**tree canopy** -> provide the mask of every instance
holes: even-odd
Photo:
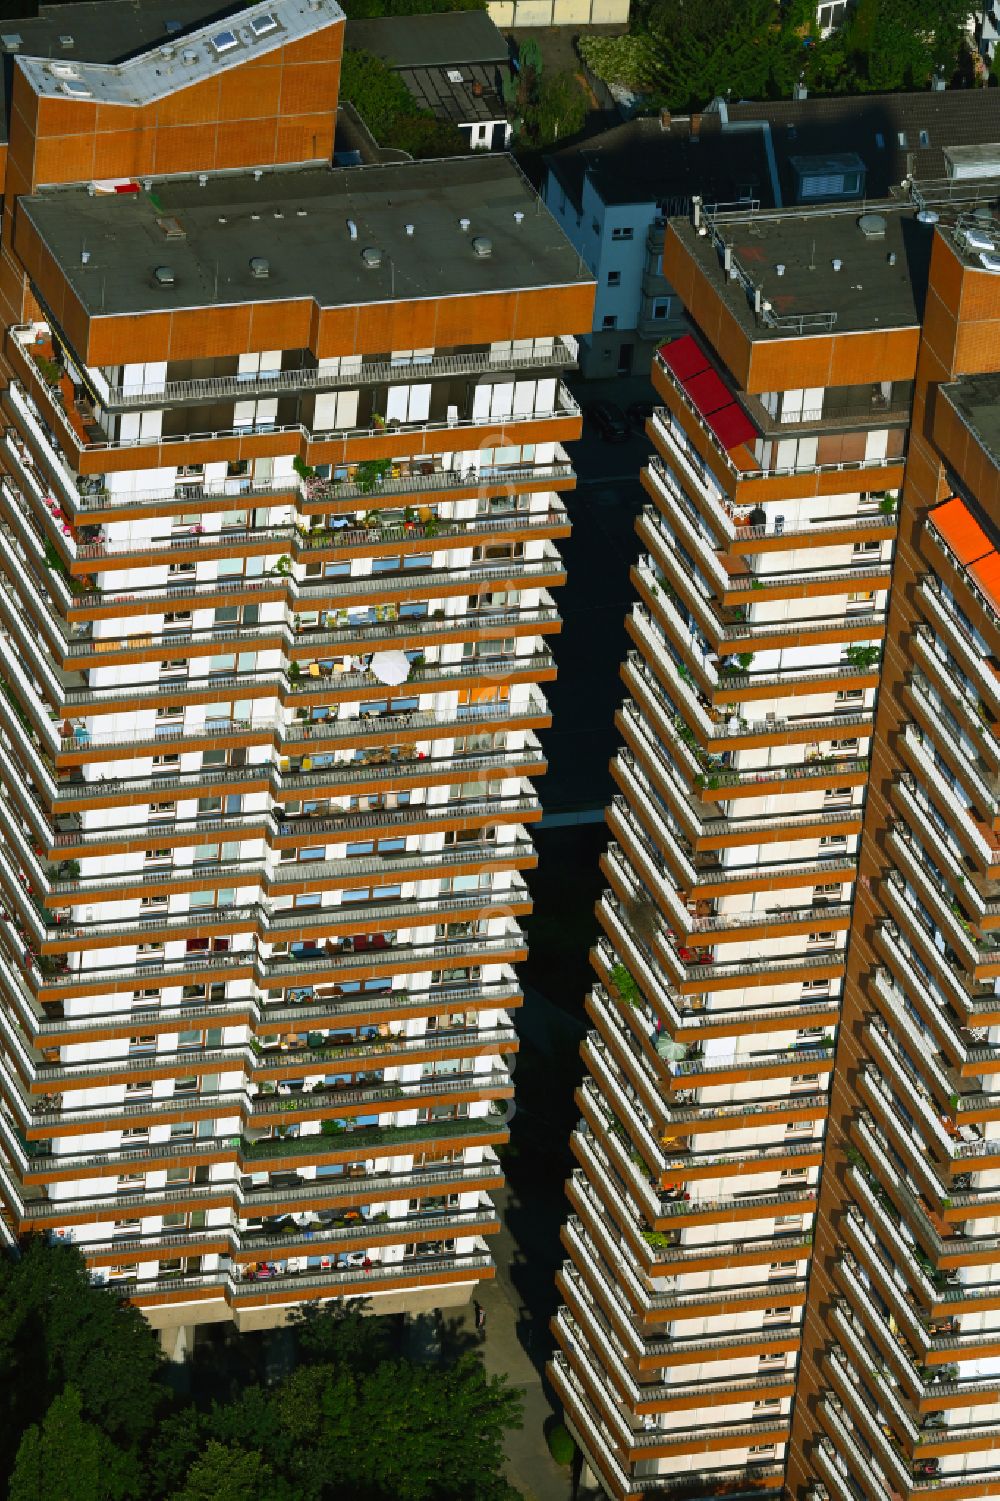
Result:
[[[416,157],[437,157],[459,154],[468,149],[468,143],[457,127],[419,108],[400,77],[375,55],[360,49],[349,49],[343,54],[341,80],[341,101],[352,103],[379,144],[405,151]]]
[[[581,37],[580,53],[596,74],[676,110],[700,109],[716,96],[743,99],[788,98],[799,80],[814,92],[859,93],[923,88],[938,70],[950,79],[959,64],[966,39],[966,0],[859,0],[840,29],[821,39],[812,0],[730,0],[723,6],[712,0],[639,0],[633,8],[631,33],[625,37]]]
[[[112,1290],[92,1285],[76,1248],[50,1245],[35,1237],[16,1255],[0,1255],[0,1493],[13,1501],[264,1501],[519,1501],[502,1473],[505,1431],[520,1424],[520,1397],[502,1378],[487,1377],[476,1354],[445,1367],[415,1365],[396,1353],[390,1324],[339,1304],[309,1307],[297,1319],[298,1366],[286,1378],[268,1386],[245,1385],[229,1400],[205,1408],[174,1397],[165,1383],[156,1336],[137,1311],[119,1301]]]

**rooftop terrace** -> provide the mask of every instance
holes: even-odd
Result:
[[[91,194],[85,187],[55,188],[20,200],[19,210],[35,227],[90,315],[136,314],[191,307],[310,298],[323,308],[590,283],[592,276],[510,159],[485,154],[438,161],[345,168],[312,168],[226,174],[157,181],[135,194]],[[172,286],[156,281],[156,268],[170,268]],[[252,260],[266,263],[266,274],[255,276]]]

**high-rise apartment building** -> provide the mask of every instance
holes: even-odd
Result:
[[[215,20],[210,5],[110,4],[13,25],[3,39],[12,71],[0,279],[5,318],[0,500],[0,1200],[6,1237],[37,1229],[75,1240],[95,1274],[115,1280],[163,1327],[235,1317],[243,1328],[275,1320],[305,1297],[367,1296],[378,1312],[463,1299],[493,1269],[487,1244],[508,1107],[531,840],[551,656],[571,468],[564,445],[579,434],[579,410],[559,379],[591,314],[593,282],[511,161],[493,157],[335,169],[331,165],[344,16],[332,0],[268,0]]]
[[[995,1171],[987,1143],[1000,1114],[990,1095],[997,1012],[994,882],[1000,874],[996,679],[1000,436],[996,378],[953,379],[1000,368],[1000,233],[996,187],[959,169],[945,182],[918,184],[885,203],[766,212],[705,213],[669,224],[663,269],[684,300],[694,331],[661,347],[652,373],[659,395],[637,569],[610,829],[580,1105],[552,1378],[596,1478],[616,1501],[661,1493],[696,1498],[770,1490],[838,1501],[1000,1494],[992,1451],[1000,1383]]]

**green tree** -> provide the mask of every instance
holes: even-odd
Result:
[[[487,1377],[476,1357],[467,1357],[448,1370],[425,1369],[401,1360],[384,1362],[360,1377],[347,1367],[311,1366],[294,1372],[279,1394],[282,1427],[296,1456],[313,1451],[297,1474],[306,1495],[312,1495],[318,1473],[328,1476],[325,1495],[336,1501],[363,1497],[371,1501],[517,1501],[503,1474],[503,1440],[508,1427],[520,1425],[521,1397],[501,1378]]]
[[[354,1299],[342,1302],[313,1303],[304,1305],[293,1315],[292,1324],[296,1331],[299,1355],[301,1364],[342,1364],[359,1374],[371,1371],[389,1357],[389,1328],[385,1320],[367,1314],[365,1299]]]
[[[31,1425],[24,1433],[18,1448],[8,1491],[8,1501],[115,1501],[141,1494],[140,1476],[135,1462],[129,1455],[118,1452],[101,1430],[83,1418],[81,1395],[74,1386],[68,1387],[52,1401],[41,1425]]]
[[[587,34],[580,37],[577,44],[581,57],[595,75],[609,84],[619,84],[639,94],[651,86],[655,71],[656,49],[650,36],[642,31],[616,37],[607,37],[595,34]]]
[[[922,88],[939,68],[950,76],[956,67],[964,39],[968,9],[963,0],[860,0],[846,22],[837,48],[843,51],[851,91],[887,91]]]
[[[211,1440],[203,1453],[193,1461],[182,1489],[174,1494],[170,1501],[270,1501],[274,1494],[271,1472],[258,1451],[249,1451]]]
[[[139,1311],[91,1281],[81,1257],[75,1247],[47,1244],[42,1237],[30,1237],[19,1256],[0,1256],[0,1490],[13,1465],[21,1435],[69,1385],[75,1387],[81,1398],[83,1416],[124,1450],[137,1450],[150,1436],[166,1394],[158,1378],[161,1360],[155,1336]]]
[[[571,136],[582,130],[588,110],[588,99],[573,72],[563,71],[541,81],[532,117],[534,133],[539,145],[546,145]]]
[[[344,52],[342,63],[340,96],[342,101],[352,103],[378,142],[383,142],[398,116],[407,113],[414,108],[411,96],[402,80],[376,56],[360,49],[351,49]]]
[[[782,34],[779,12],[774,0],[731,0],[723,5],[714,0],[653,0],[646,12],[646,26],[654,52],[649,83],[672,109],[700,108],[717,94],[739,98],[766,98]]]
[[[466,153],[470,144],[459,128],[451,122],[440,120],[427,111],[417,111],[411,114],[399,115],[394,123],[385,143],[408,153],[415,158],[437,158]]]
[[[420,110],[400,77],[379,58],[361,49],[352,49],[344,52],[341,79],[341,98],[354,106],[379,144],[405,151],[415,157],[437,157],[458,154],[466,150],[468,144],[456,126],[439,120],[430,112]]]

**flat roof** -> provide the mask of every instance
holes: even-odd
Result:
[[[35,228],[90,316],[147,313],[192,307],[301,299],[332,307],[591,283],[593,277],[510,157],[483,153],[449,159],[342,168],[314,168],[211,174],[203,187],[197,177],[161,179],[135,194],[91,194],[85,187],[53,188],[19,199],[19,210]],[[169,266],[176,278],[173,288],[156,285],[154,271]],[[382,251],[382,265],[370,270],[361,257],[367,247]],[[254,277],[249,262],[258,256],[269,263],[267,278]],[[491,255],[477,254],[477,239],[490,241]]]
[[[0,59],[3,63],[3,104],[2,139],[6,141],[13,73],[17,56],[103,64],[119,63],[154,46],[178,40],[212,20],[221,21],[246,8],[242,0],[144,0],[141,5],[132,0],[79,0],[75,3],[39,5],[37,16],[0,20]]]
[[[672,219],[670,229],[681,240],[744,328],[757,340],[820,332],[844,333],[916,326],[921,323],[934,229],[918,220],[912,203],[881,201],[838,206],[827,205],[754,214],[722,215],[714,220],[716,234],[731,248],[735,268],[752,286],[761,288],[762,302],[771,304],[764,317],[756,316],[745,283],[725,273],[720,250],[711,234],[700,235],[689,220]],[[869,239],[858,224],[863,215],[879,215],[883,234]]]
[[[91,60],[89,44],[80,45],[64,49],[58,40],[60,22],[57,14],[53,16],[55,46],[50,45],[53,55],[33,56],[23,46],[16,48],[16,66],[22,70],[37,95],[96,100],[107,105],[143,105],[307,35],[344,18],[336,0],[263,0],[230,8],[230,14],[220,18],[217,6],[181,35],[168,32],[165,22],[170,19],[156,0],[157,36],[135,49],[136,27],[126,27],[123,34],[131,39],[130,55],[124,60]],[[17,35],[17,23],[0,24],[0,37]],[[107,47],[112,45],[107,32],[102,29]],[[68,19],[63,24],[66,35],[70,35]]]
[[[962,421],[975,437],[979,445],[989,456],[996,467],[1000,470],[1000,374],[980,374],[945,383],[938,387],[938,395],[952,406]]]
[[[443,13],[348,20],[345,30],[345,47],[373,53],[394,68],[421,68],[454,67],[476,63],[508,63],[509,57],[508,46],[501,33],[484,9]]]

